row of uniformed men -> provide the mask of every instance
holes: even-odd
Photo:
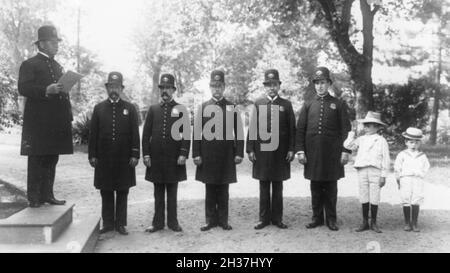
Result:
[[[300,162],[305,165],[304,176],[311,181],[313,221],[306,226],[312,228],[325,224],[332,230],[337,230],[336,221],[337,180],[344,176],[343,166],[348,160],[348,152],[341,147],[351,127],[345,104],[328,94],[328,88],[331,83],[329,70],[319,66],[313,78],[317,94],[315,98],[305,103],[296,126],[292,103],[278,96],[281,83],[277,70],[272,69],[265,72],[264,86],[268,95],[256,101],[255,121],[258,127],[259,115],[263,115],[272,120],[270,107],[259,108],[263,105],[276,105],[280,107],[278,136],[280,144],[275,151],[264,151],[260,145],[268,143],[259,137],[255,140],[247,140],[247,151],[249,159],[253,162],[253,177],[260,181],[260,220],[254,229],[260,229],[272,223],[281,229],[287,227],[282,220],[283,202],[282,195],[283,181],[290,178],[290,165],[296,151]],[[19,93],[27,98],[24,113],[21,155],[28,155],[28,197],[31,207],[39,207],[45,202],[55,205],[62,205],[66,201],[56,199],[53,194],[55,170],[59,154],[73,154],[71,134],[72,116],[69,95],[62,93],[63,87],[57,82],[62,75],[63,68],[53,59],[57,52],[59,39],[53,26],[44,26],[39,29],[37,45],[39,53],[22,64],[19,75]],[[117,72],[111,72],[105,85],[108,93],[108,99],[95,106],[92,117],[89,141],[89,162],[95,169],[94,186],[100,190],[102,198],[103,233],[115,229],[121,234],[127,234],[127,199],[129,188],[136,184],[135,167],[138,163],[140,148],[137,112],[133,105],[121,99],[120,95],[124,88],[122,75]],[[176,89],[173,75],[164,74],[159,81],[161,102],[150,107],[145,122],[142,140],[144,163],[147,167],[145,179],[154,183],[155,211],[152,225],[145,231],[154,232],[163,228],[165,219],[165,192],[167,192],[167,226],[174,231],[182,231],[177,219],[177,183],[186,179],[185,163],[189,153],[190,140],[175,140],[169,135],[173,124],[181,117],[171,117],[172,109],[179,104],[171,98]],[[206,184],[206,225],[200,229],[205,231],[217,226],[229,231],[228,214],[229,184],[236,182],[236,165],[242,162],[244,150],[244,140],[207,140],[203,138],[193,142],[193,159],[197,166],[196,179]],[[224,108],[233,104],[224,98],[225,80],[223,71],[212,71],[210,84],[213,98],[202,104],[202,109],[213,104]],[[204,126],[210,118],[196,118],[196,122]],[[234,134],[243,129],[235,121]],[[228,117],[224,115],[224,125]],[[261,113],[261,109],[265,109],[266,113]],[[235,112],[234,119],[238,118]]]
[[[340,128],[339,123],[349,122],[341,102],[327,94],[326,85],[330,83],[329,71],[325,67],[318,68],[313,80],[319,87],[323,85],[323,96],[318,96],[316,109],[306,110],[312,113],[302,112],[298,125],[297,137],[300,142],[296,144],[296,128],[293,108],[290,102],[278,96],[281,83],[277,69],[266,70],[264,84],[268,95],[255,102],[256,112],[251,122],[259,122],[259,115],[264,114],[269,121],[273,119],[270,107],[261,108],[260,105],[277,105],[281,110],[279,116],[279,146],[273,151],[264,151],[260,145],[271,141],[262,141],[259,135],[256,140],[247,140],[247,151],[249,158],[253,163],[253,178],[260,180],[260,221],[254,228],[259,229],[271,224],[283,229],[288,227],[282,222],[283,208],[283,181],[290,178],[290,163],[295,157],[295,151],[299,152],[299,158],[304,164],[306,152],[312,162],[324,160],[323,156],[332,154],[334,145],[341,145],[344,138],[339,136],[346,130]],[[89,145],[89,161],[95,169],[95,185],[101,192],[103,203],[102,209],[103,227],[101,232],[107,232],[116,228],[123,231],[126,224],[126,208],[128,189],[136,184],[135,169],[139,156],[139,135],[137,127],[137,114],[133,105],[120,99],[123,88],[123,76],[116,71],[109,74],[106,86],[109,98],[95,107],[92,118]],[[144,163],[147,168],[145,179],[154,183],[155,210],[152,225],[145,230],[152,233],[165,227],[165,196],[167,192],[167,226],[174,231],[182,231],[177,218],[177,193],[178,183],[187,179],[185,163],[190,151],[190,139],[175,140],[171,135],[172,125],[184,116],[172,116],[173,108],[181,106],[172,98],[176,89],[174,76],[170,74],[162,74],[159,85],[161,101],[149,107],[143,130],[142,143]],[[244,141],[236,137],[242,134],[242,123],[237,122],[238,114],[234,112],[233,130],[234,140],[226,140],[227,133],[225,128],[222,139],[207,140],[203,137],[193,141],[192,154],[196,169],[196,180],[203,182],[206,188],[205,201],[206,226],[201,227],[202,232],[218,226],[226,230],[232,229],[228,221],[229,184],[237,182],[236,173],[236,165],[242,162],[244,155]],[[336,197],[327,189],[334,184],[331,179],[338,179],[344,175],[340,162],[338,168],[328,165],[306,164],[305,176],[324,189],[320,189],[319,196],[312,202],[315,213],[313,221],[308,227],[314,227],[324,223],[323,207],[325,204],[329,228],[337,231],[336,220],[335,203],[325,201]],[[201,112],[209,105],[216,105],[224,111],[233,104],[222,96],[225,90],[225,76],[223,71],[216,70],[211,73],[210,87],[212,98],[201,105]],[[329,142],[325,148],[317,154],[317,143],[310,144],[313,149],[305,150],[306,144],[307,115],[311,121],[309,133],[325,138]],[[194,120],[201,130],[213,118],[197,114]],[[223,115],[223,124],[229,123],[227,115]],[[116,191],[116,202],[114,202],[114,191]],[[324,164],[334,163],[330,161]]]

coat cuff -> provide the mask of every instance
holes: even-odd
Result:
[[[189,151],[187,149],[183,148],[181,148],[180,151],[180,156],[186,156],[184,157],[188,158]]]
[[[135,148],[133,148],[131,154],[132,157],[137,158],[139,159],[140,153],[139,149]]]

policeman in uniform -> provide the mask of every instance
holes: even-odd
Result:
[[[177,220],[177,197],[178,183],[187,179],[186,170],[186,160],[189,154],[190,145],[190,120],[187,108],[179,104],[173,99],[173,95],[176,90],[174,76],[170,74],[163,74],[161,77],[159,87],[161,99],[160,103],[151,105],[148,111],[143,131],[142,145],[143,149],[144,163],[147,168],[145,178],[154,184],[155,210],[152,225],[145,230],[152,233],[164,228],[165,212],[165,196],[167,191],[167,225],[171,230],[181,233],[182,229]],[[181,119],[189,125],[181,127],[176,136],[171,134],[173,125]]]
[[[225,230],[230,230],[233,228],[228,223],[229,184],[237,182],[236,173],[236,165],[242,162],[244,150],[243,131],[243,127],[239,112],[235,111],[235,105],[223,97],[225,89],[225,76],[223,71],[215,70],[211,72],[210,89],[213,97],[202,104],[195,118],[193,150],[193,154],[194,162],[197,167],[196,174],[196,180],[205,183],[206,190],[205,199],[205,207],[206,225],[201,227],[201,231],[206,231],[216,226],[220,226]],[[222,117],[220,121],[222,128],[220,137],[208,140],[202,133],[206,124],[213,119],[215,114],[210,116],[204,113],[207,108],[221,113]],[[233,124],[234,126],[230,128],[226,124]],[[196,129],[200,138],[196,138]],[[219,128],[214,128],[213,134]],[[240,141],[237,136],[241,137]]]
[[[57,200],[54,196],[53,189],[56,167],[60,154],[73,154],[72,133],[72,127],[71,123],[73,119],[69,94],[63,92],[63,85],[57,83],[63,73],[63,67],[53,59],[58,51],[58,45],[61,40],[58,36],[55,27],[46,25],[39,28],[38,33],[38,39],[35,43],[38,49],[38,54],[22,63],[19,71],[18,88],[19,93],[26,98],[24,111],[21,150],[21,155],[28,156],[27,194],[30,207],[39,207],[44,203],[55,205],[65,205],[65,200]]]
[[[295,132],[295,117],[292,105],[288,100],[281,98],[278,94],[281,84],[278,71],[274,69],[270,69],[265,72],[264,86],[266,90],[267,96],[260,99],[255,102],[255,111],[252,115],[250,123],[250,130],[257,130],[257,139],[253,141],[250,137],[250,131],[247,140],[247,151],[249,158],[253,163],[253,178],[260,180],[260,202],[259,221],[254,228],[260,230],[271,223],[282,229],[288,228],[282,221],[283,209],[283,181],[290,178],[290,164],[294,158]],[[261,139],[259,129],[261,125],[260,120],[261,115],[266,118],[268,133],[270,133],[272,139],[274,134],[278,134],[279,143],[277,148],[272,151],[265,151],[261,148],[261,144],[270,143],[270,138],[268,141]],[[278,122],[278,132],[272,129],[274,122]],[[276,116],[275,111],[278,111],[278,120],[274,120]],[[272,185],[272,195],[269,193]],[[260,106],[266,106],[265,109]]]
[[[325,67],[318,67],[316,70],[312,80],[314,84],[316,92],[316,96],[309,101],[305,102],[301,110],[297,126],[296,143],[296,150],[300,164],[304,164],[304,178],[311,180],[311,196],[313,213],[312,222],[306,225],[307,228],[314,228],[323,225],[325,221],[323,212],[325,207],[326,223],[330,230],[337,231],[336,218],[337,188],[337,181],[344,176],[344,166],[348,161],[350,151],[342,147],[343,143],[351,129],[351,126],[347,109],[345,102],[333,97],[329,94],[328,89],[332,83],[329,70]]]
[[[127,224],[127,199],[130,188],[136,185],[136,181],[135,168],[138,163],[140,150],[138,115],[134,105],[120,98],[124,88],[122,74],[118,72],[111,72],[108,76],[108,82],[105,84],[108,96],[108,99],[96,105],[93,112],[90,131],[88,155],[91,166],[95,168],[94,186],[101,191],[102,203],[102,211],[103,227],[100,231],[100,233],[111,231],[115,228],[121,235],[127,235],[128,233],[125,227]]]

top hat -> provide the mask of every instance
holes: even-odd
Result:
[[[167,87],[176,89],[175,84],[175,79],[173,75],[168,73],[166,74],[161,75],[160,82],[158,86],[160,88],[167,88]]]
[[[403,134],[402,132],[403,137],[407,139],[417,140],[421,140],[423,138],[423,134],[422,130],[413,127],[409,127]]]
[[[123,77],[121,73],[119,72],[111,72],[110,74],[109,72],[107,83],[104,84],[107,86],[113,84],[121,85],[123,88]]]
[[[59,42],[63,40],[59,38],[55,27],[50,25],[43,25],[45,26],[41,26],[38,30],[38,40],[34,43],[36,44],[41,41],[55,40],[59,41]]]
[[[359,122],[364,123],[374,123],[379,124],[385,126],[387,126],[388,125],[381,121],[381,114],[377,112],[375,112],[369,111],[366,116],[365,119],[359,120]]]
[[[332,82],[330,75],[330,72],[328,68],[324,67],[317,67],[314,73],[312,81],[314,83],[320,80],[328,80],[331,84]]]
[[[223,71],[219,70],[215,70],[211,72],[210,85],[211,86],[224,85],[225,83],[225,76]]]
[[[268,69],[270,70],[266,70],[264,76],[264,81],[263,83],[264,85],[272,83],[277,83],[281,84],[281,82],[279,79],[279,74],[278,70],[274,69]]]

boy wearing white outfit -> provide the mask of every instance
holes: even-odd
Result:
[[[354,166],[357,170],[358,175],[360,200],[362,207],[363,223],[354,231],[359,232],[371,229],[377,233],[381,233],[376,221],[377,217],[378,207],[380,200],[380,190],[385,184],[390,162],[388,143],[384,137],[378,134],[378,130],[387,125],[381,121],[379,113],[369,111],[364,119],[359,121],[364,124],[364,130],[365,134],[355,139],[355,133],[351,132],[348,139],[344,142],[344,147],[350,150],[357,151]],[[369,227],[369,207],[371,212],[371,221]]]
[[[424,153],[418,150],[419,149],[423,135],[420,129],[410,127],[403,134],[406,143],[407,149],[399,153],[395,161],[394,168],[397,181],[400,191],[403,207],[405,222],[404,231],[410,231],[419,232],[420,230],[417,225],[419,210],[424,198],[424,177],[430,167],[429,161]],[[411,211],[412,213],[412,223],[411,220]]]

